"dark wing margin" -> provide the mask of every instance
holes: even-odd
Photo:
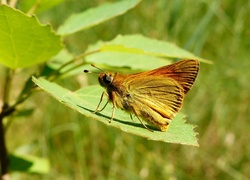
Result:
[[[171,69],[170,73],[167,73],[169,77],[173,78],[174,79],[184,88],[184,92],[185,94],[190,90],[193,85],[198,74],[199,68],[199,61],[195,60],[184,60],[179,62],[178,62],[173,65],[174,66],[170,65],[169,66],[168,68]]]
[[[183,60],[173,64],[161,67],[147,72],[143,72],[142,75],[144,74],[148,76],[156,76],[161,75],[169,77],[174,79],[175,80],[183,87],[185,95],[189,90],[190,90],[193,85],[198,74],[199,68],[199,61],[195,60]]]

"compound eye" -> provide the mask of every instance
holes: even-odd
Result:
[[[113,79],[113,77],[109,75],[105,75],[103,78],[103,82],[108,85],[112,83]]]

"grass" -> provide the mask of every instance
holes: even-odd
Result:
[[[24,103],[24,107],[36,106],[35,112],[30,117],[13,119],[14,121],[7,132],[8,146],[10,152],[21,150],[31,154],[49,158],[51,165],[51,173],[43,175],[37,175],[14,173],[13,177],[23,179],[154,179],[243,179],[250,178],[250,161],[249,128],[250,110],[249,59],[250,55],[249,48],[250,36],[249,29],[250,5],[248,1],[240,1],[224,0],[212,2],[208,0],[200,1],[191,0],[187,1],[183,0],[173,1],[157,0],[153,5],[151,1],[144,0],[137,7],[126,14],[93,28],[66,38],[66,42],[70,49],[77,54],[85,49],[87,45],[100,39],[105,40],[110,40],[118,34],[124,34],[139,33],[149,37],[173,42],[189,50],[202,57],[213,61],[214,65],[201,64],[200,74],[194,87],[186,97],[182,111],[188,115],[188,121],[198,126],[200,148],[155,142],[127,134],[82,116],[63,106],[43,93],[37,94],[28,102]],[[70,14],[98,5],[101,1],[96,0],[84,3],[80,1],[69,1],[39,16],[44,21],[49,18],[55,28]],[[74,90],[79,89],[79,77],[73,77],[60,82],[64,86]]]

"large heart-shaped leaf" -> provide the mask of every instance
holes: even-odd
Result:
[[[13,69],[17,68],[21,68],[34,65],[43,62],[48,61],[50,58],[58,53],[62,47],[61,40],[60,36],[56,35],[52,30],[50,26],[40,24],[35,16],[30,17],[26,15],[20,11],[5,5],[0,5],[0,54],[0,62],[6,66]]]

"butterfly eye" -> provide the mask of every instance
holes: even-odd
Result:
[[[112,83],[113,79],[113,77],[109,75],[105,75],[103,78],[103,82],[108,85]]]

